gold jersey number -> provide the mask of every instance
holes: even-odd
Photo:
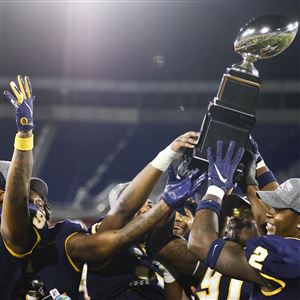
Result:
[[[208,300],[218,300],[220,289],[219,291],[220,286],[220,282],[223,275],[220,273],[210,268],[208,268],[202,281],[200,286],[201,290],[201,291],[196,293],[198,297],[198,299],[203,300],[201,299]],[[234,300],[239,300],[240,298],[241,290],[243,283],[244,282],[236,279],[230,279],[230,282],[227,295],[227,299]]]
[[[252,255],[250,256],[249,260],[249,264],[253,267],[259,270],[262,270],[262,265],[261,263],[265,260],[268,255],[268,250],[260,246],[258,246],[254,251]]]
[[[34,226],[38,229],[42,229],[45,225],[47,221],[46,222],[46,218],[45,215],[41,212],[37,210],[36,213],[35,217],[33,217],[33,221],[32,222]]]

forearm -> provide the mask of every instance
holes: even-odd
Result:
[[[111,209],[104,221],[103,221],[99,230],[104,231],[108,229],[119,229],[129,222],[134,215],[147,199],[160,177],[166,170],[173,160],[177,158],[181,155],[185,148],[193,148],[197,143],[196,139],[199,137],[199,133],[191,131],[178,137],[167,147],[158,153],[158,154],[131,182],[118,199],[118,203],[116,207]]]
[[[248,182],[249,185],[246,189],[246,193],[247,198],[250,202],[252,211],[260,232],[261,234],[265,234],[266,232],[265,226],[266,222],[266,213],[269,209],[267,205],[266,205],[257,197],[256,192],[260,190],[269,191],[274,190],[278,187],[278,183],[272,172],[268,168],[263,162],[262,166],[257,169],[255,175],[253,174],[256,178],[253,182]]]
[[[68,242],[67,247],[70,257],[78,261],[90,263],[95,268],[99,268],[112,258],[115,253],[123,247],[131,244],[140,239],[154,227],[158,221],[170,212],[170,208],[163,201],[159,201],[154,207],[144,214],[135,218],[122,229],[120,230],[109,230],[102,232],[97,231],[97,233],[93,235],[81,234],[74,235]]]
[[[168,215],[171,211],[170,207],[161,199],[155,206],[145,213],[140,215],[134,219],[118,232],[118,236],[117,236],[119,243],[119,247],[122,247],[124,245],[129,244],[141,238],[151,230],[155,227],[155,226],[160,220]]]
[[[122,228],[127,222],[129,222],[134,215],[145,202],[148,198],[152,190],[162,174],[165,172],[168,167],[173,160],[178,157],[179,153],[178,152],[182,145],[181,143],[177,142],[173,142],[172,144],[160,152],[158,154],[130,183],[128,187],[124,191],[119,198],[117,206],[108,213],[114,216],[114,229]],[[186,146],[188,144],[182,143]]]
[[[182,273],[191,276],[191,275],[196,276],[197,272],[196,272],[199,267],[198,258],[192,253],[187,249],[187,241],[182,239],[176,239],[171,241],[160,250],[158,254],[161,259],[173,268]]]
[[[173,232],[174,223],[175,215],[175,211],[172,211],[171,213],[158,224],[155,227],[151,232],[151,233],[148,238],[147,243],[147,244],[155,254],[158,252],[170,242],[173,238],[174,237]]]
[[[134,215],[141,207],[149,197],[152,190],[163,173],[161,170],[155,168],[150,164],[148,164],[130,183],[121,195],[118,201],[117,207],[111,213],[118,213],[119,215],[120,228],[122,228]]]
[[[260,186],[260,189],[264,191],[272,191],[276,189],[279,185],[276,179],[274,177],[274,180],[272,180],[266,184],[262,186]],[[264,166],[256,170],[256,177],[260,182],[259,178],[261,178],[260,176],[269,172],[273,173],[271,171],[265,164]]]
[[[15,149],[14,152],[7,178],[6,186],[6,190],[4,197],[2,212],[1,232],[6,242],[11,246],[14,244],[25,247],[27,243],[29,224],[28,199],[29,195],[29,188],[33,161],[32,154],[32,150],[24,151]],[[26,133],[18,133],[17,136],[23,138],[29,137],[32,135],[31,131]],[[16,223],[16,215],[18,219]]]
[[[214,212],[208,211],[203,211],[196,212],[196,216],[194,221],[189,239],[189,244],[193,244],[199,250],[205,251],[203,257],[205,257],[211,244],[218,236],[218,227],[211,225],[216,222]],[[193,251],[192,251],[198,258],[202,260],[202,257],[200,257]]]
[[[197,210],[193,224],[188,243],[188,248],[200,261],[204,261],[210,248],[213,241],[219,237],[219,222],[217,213],[209,209],[202,209]],[[202,201],[206,201],[206,200],[218,203],[221,207],[222,203],[222,199],[214,195],[207,194],[203,197]]]

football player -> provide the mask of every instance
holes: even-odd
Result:
[[[249,202],[236,194],[225,195],[222,205],[222,211],[228,218],[227,222],[225,226],[223,236],[225,240],[235,242],[244,247],[249,239],[259,237],[259,231],[253,216]],[[207,267],[202,272],[201,279],[196,291],[195,296],[196,299],[204,299],[217,300],[221,299],[242,300],[246,300],[250,299],[252,288],[252,284],[250,283],[235,279]]]
[[[25,76],[25,81],[18,75],[18,85],[13,82],[10,83],[14,96],[6,90],[4,95],[16,108],[16,115],[18,131],[15,141],[15,152],[9,169],[3,203],[1,229],[2,238],[6,247],[9,252],[15,259],[24,257],[30,254],[30,271],[34,273],[31,280],[27,283],[31,289],[30,282],[40,282],[37,288],[41,292],[35,293],[37,297],[43,298],[48,295],[51,291],[56,289],[61,293],[66,293],[76,299],[78,292],[81,271],[68,255],[67,249],[67,241],[73,235],[79,232],[81,233],[85,231],[80,224],[67,220],[57,224],[53,227],[49,228],[47,223],[50,217],[50,210],[46,197],[48,190],[46,183],[39,179],[30,179],[32,166],[32,156],[33,140],[32,129],[34,128],[33,119],[33,103],[34,99],[29,78]],[[28,197],[32,203],[28,204]],[[2,299],[10,299],[8,296]],[[35,189],[39,185],[39,190]],[[26,293],[26,291],[21,291],[21,293]],[[14,288],[14,292],[18,289]]]
[[[187,275],[173,271],[171,275],[168,271],[164,273],[166,298],[171,300],[192,299],[191,289],[196,299],[207,299],[212,300],[214,299],[249,300],[252,290],[252,284],[250,283],[241,281],[222,274],[208,267],[204,267],[199,261],[199,270],[201,270],[199,276],[187,276]],[[230,240],[238,243],[244,246],[248,240],[259,235],[259,232],[255,221],[253,217],[249,203],[239,196],[235,194],[231,194],[224,197],[222,208],[222,212],[226,214],[228,218],[226,225],[223,231],[223,235],[226,240]],[[184,287],[184,293],[180,287]]]
[[[4,94],[14,106],[16,110],[16,123],[18,132],[15,138],[15,148],[11,162],[0,161],[0,195],[1,217],[0,263],[0,299],[16,299],[17,292],[27,267],[28,257],[36,246],[40,241],[40,235],[38,231],[45,223],[45,218],[38,213],[35,205],[29,205],[29,199],[38,206],[38,200],[45,196],[47,192],[42,180],[35,178],[30,180],[32,169],[33,130],[34,126],[33,121],[33,97],[29,78],[26,75],[25,80],[20,76],[18,76],[18,86],[13,82],[10,83],[12,89],[17,96],[15,99],[9,92],[5,91]]]
[[[45,296],[53,289],[57,289],[61,293],[65,293],[74,300],[78,298],[78,290],[80,279],[80,272],[85,261],[89,264],[89,272],[92,270],[96,276],[96,280],[89,285],[91,276],[88,277],[89,292],[93,299],[102,298],[102,294],[98,297],[99,289],[105,290],[104,296],[117,291],[117,286],[113,280],[106,282],[105,279],[110,277],[103,270],[107,266],[111,263],[113,257],[124,245],[128,245],[134,241],[138,241],[146,230],[150,230],[150,223],[146,226],[134,226],[130,224],[126,225],[136,215],[136,220],[144,220],[144,214],[136,214],[144,203],[156,182],[163,172],[161,169],[167,167],[173,158],[177,156],[179,151],[187,145],[191,147],[196,143],[194,137],[199,135],[194,132],[190,132],[176,139],[171,145],[173,149],[168,148],[161,153],[156,159],[138,174],[134,180],[124,189],[115,206],[113,204],[111,210],[101,224],[94,225],[95,234],[89,235],[77,224],[68,220],[58,223],[52,228],[42,231],[42,241],[35,250],[32,256],[32,264],[33,270],[38,277],[44,284]],[[144,252],[141,248],[132,246],[131,250],[134,255],[139,255]],[[146,212],[151,204],[147,202],[143,208]],[[160,215],[156,214],[156,221],[151,225],[154,226]],[[170,210],[164,210],[165,215]],[[130,265],[128,261],[124,260],[125,263]],[[191,182],[188,188],[192,188]],[[103,269],[99,273],[98,269]],[[117,264],[119,268],[122,266]]]
[[[263,202],[266,209],[267,229],[268,234],[248,240],[245,249],[237,243],[218,238],[218,214],[220,213],[223,196],[227,190],[233,187],[233,175],[244,153],[244,149],[240,148],[234,156],[235,142],[231,141],[224,158],[222,153],[223,145],[222,141],[218,141],[215,160],[211,148],[208,149],[208,191],[198,206],[188,245],[190,250],[209,267],[223,274],[242,280],[254,283],[251,299],[299,299],[300,261],[299,257],[300,249],[300,179],[296,178],[290,179],[283,183],[275,191],[259,191],[255,180],[248,180],[247,197],[252,191],[252,198],[256,198],[256,202],[259,203],[259,197]]]
[[[191,299],[192,291],[190,287],[196,285],[197,281],[195,277],[184,274],[169,266],[162,266],[164,282],[164,292],[166,300],[172,300]],[[173,229],[172,232],[174,236],[173,238],[179,238],[183,240],[187,240],[193,222],[195,211],[197,205],[196,201],[192,197],[185,202],[184,207],[184,211],[180,212],[176,211],[174,219]]]
[[[99,242],[99,256],[92,261],[89,257],[85,258],[89,263],[87,283],[89,294],[92,299],[163,299],[163,293],[157,282],[156,273],[159,269],[153,264],[144,242],[144,237],[159,221],[170,213],[171,209],[182,205],[193,190],[198,189],[202,182],[197,176],[197,174],[193,174],[184,181],[168,184],[160,201],[149,210],[149,202],[146,202],[146,207],[141,205],[145,202],[158,179],[166,169],[170,163],[184,147],[193,147],[196,143],[195,138],[199,135],[195,132],[189,132],[176,139],[169,147],[164,150],[149,164],[126,186],[119,185],[112,192],[116,201],[110,201],[111,209],[101,223],[96,223],[92,229]],[[179,191],[183,190],[181,196],[177,199],[173,199]],[[142,207],[144,213],[135,213]]]

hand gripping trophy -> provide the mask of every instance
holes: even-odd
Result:
[[[196,168],[203,170],[207,170],[207,148],[210,146],[214,148],[217,140],[222,140],[227,148],[231,139],[237,142],[236,150],[240,147],[246,147],[249,139],[249,135],[256,121],[256,111],[258,94],[261,87],[261,82],[259,78],[259,73],[253,64],[256,60],[269,58],[277,55],[289,47],[296,35],[298,30],[298,23],[285,16],[277,15],[266,15],[251,20],[244,26],[240,30],[234,43],[234,50],[244,58],[241,63],[233,64],[231,68],[227,68],[226,73],[224,74],[216,97],[209,103],[207,112],[203,120],[201,128],[201,135],[197,145],[194,150],[187,150],[181,163],[178,168],[178,176],[185,177],[192,169]]]

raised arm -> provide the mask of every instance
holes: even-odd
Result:
[[[235,278],[256,283],[261,286],[265,285],[263,278],[258,274],[256,270],[249,265],[242,246],[236,243],[219,239],[218,228],[218,216],[221,209],[222,199],[226,191],[233,187],[233,175],[242,157],[244,150],[240,148],[234,157],[235,142],[231,142],[224,159],[222,153],[223,142],[218,141],[216,159],[214,159],[211,148],[208,149],[208,158],[209,162],[208,173],[208,189],[206,194],[198,206],[188,243],[188,247],[193,254],[199,258],[199,260],[204,261],[205,265],[217,271]]]
[[[31,87],[29,78],[26,76],[24,82],[21,76],[18,76],[18,83],[19,87],[13,82],[9,83],[16,97],[14,97],[6,90],[3,95],[16,107],[16,120],[18,133],[16,134],[14,147],[15,148],[8,173],[2,211],[1,232],[3,239],[10,249],[17,254],[24,254],[28,246],[29,232],[29,213],[28,209],[29,187],[32,169],[33,160],[32,156],[33,138],[32,129],[34,128],[33,121],[33,104],[34,98],[32,95]]]
[[[129,184],[121,194],[117,200],[115,206],[111,208],[98,230],[102,232],[112,229],[119,229],[125,226],[132,218],[145,202],[148,198],[152,190],[171,162],[182,155],[185,148],[192,148],[196,145],[199,133],[192,131],[190,131],[176,138],[168,147],[163,150],[139,173],[136,176]]]
[[[273,174],[266,165],[264,160],[259,152],[258,145],[252,137],[250,137],[250,142],[254,155],[253,159],[249,163],[247,169],[247,173],[245,177],[247,187],[245,193],[251,205],[251,208],[255,219],[261,234],[266,234],[266,214],[269,208],[269,207],[258,198],[256,192],[260,190],[267,191],[275,190],[279,186],[277,180]]]
[[[276,189],[279,185],[274,175],[270,169],[269,169],[264,160],[259,150],[258,144],[257,143],[253,138],[251,135],[249,141],[256,160],[256,176],[258,184],[260,190],[267,191],[271,191]]]
[[[106,262],[121,248],[131,244],[145,236],[151,229],[155,227],[160,220],[168,215],[172,210],[182,206],[187,199],[198,190],[203,182],[203,176],[198,177],[197,173],[195,171],[185,179],[167,184],[161,199],[147,212],[138,216],[121,229],[117,230],[98,231],[93,235],[75,235],[68,241],[67,248],[69,254],[72,258],[90,263],[99,266]]]

